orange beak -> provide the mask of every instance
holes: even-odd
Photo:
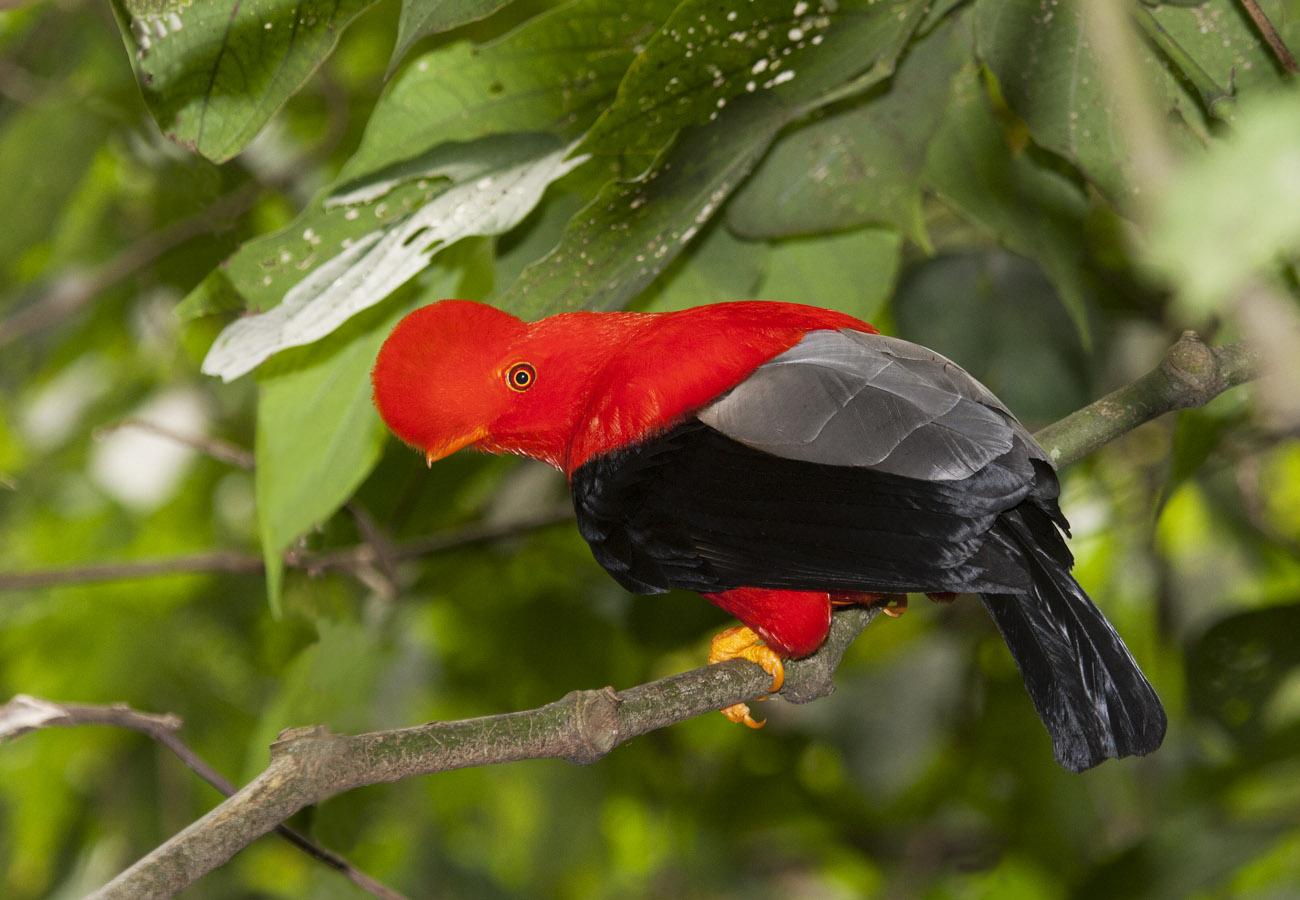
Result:
[[[486,430],[478,429],[468,434],[459,436],[441,444],[428,449],[425,456],[427,465],[432,468],[433,463],[488,436]]]

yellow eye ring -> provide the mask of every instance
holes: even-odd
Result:
[[[523,392],[531,388],[536,379],[536,370],[532,365],[526,362],[520,362],[511,366],[506,374],[506,382],[511,389],[517,392]]]

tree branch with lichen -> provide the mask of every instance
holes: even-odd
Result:
[[[765,695],[771,677],[754,663],[736,658],[617,692],[613,687],[573,692],[541,708],[451,722],[435,722],[408,728],[349,736],[332,734],[322,728],[290,729],[271,748],[271,764],[243,789],[136,863],[92,896],[94,900],[171,897],[303,808],[357,787],[457,769],[545,758],[560,758],[576,764],[595,763],[624,741],[690,718]],[[1038,438],[1058,466],[1068,464],[1165,412],[1204,405],[1224,390],[1262,376],[1260,358],[1246,345],[1210,347],[1187,331],[1151,372],[1038,433]],[[827,641],[813,656],[787,663],[781,696],[792,702],[807,702],[831,693],[833,676],[847,647],[879,615],[880,607],[837,610]]]

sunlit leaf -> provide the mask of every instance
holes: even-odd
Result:
[[[535,207],[547,185],[583,161],[582,157],[566,159],[568,148],[553,149],[554,141],[517,138],[478,149],[471,161],[441,162],[422,173],[427,177],[451,175],[458,179],[452,187],[391,228],[367,232],[288,291],[281,304],[264,313],[235,320],[220,334],[203,362],[202,372],[228,380],[246,373],[280,350],[317,341],[359,312],[379,302],[421,270],[439,250],[466,236],[503,234],[519,222]],[[354,202],[372,202],[395,185],[386,183],[339,198],[339,206]]]
[[[386,432],[371,403],[369,373],[381,343],[405,309],[401,306],[371,311],[325,341],[296,353],[292,359],[278,360],[261,379],[257,416],[255,484],[260,537],[268,568],[268,589],[273,610],[279,611],[279,579],[282,553],[302,534],[334,513],[358,486],[378,460]]]

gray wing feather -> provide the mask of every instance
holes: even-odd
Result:
[[[777,456],[830,465],[868,467],[900,476],[931,480],[962,480],[1019,445],[1029,457],[1048,459],[1027,431],[990,391],[950,360],[924,348],[899,339],[853,331],[818,331],[809,333],[796,346],[759,367],[747,380],[697,413],[699,420],[737,441]]]

